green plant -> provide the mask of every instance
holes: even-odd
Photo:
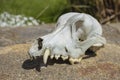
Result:
[[[67,0],[0,0],[0,13],[1,13],[5,11],[6,11],[12,14],[21,14],[27,16],[33,16],[35,18],[45,22],[52,22],[56,21],[56,20],[61,13],[62,13],[64,9],[67,5]]]

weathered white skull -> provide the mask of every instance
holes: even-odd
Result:
[[[54,56],[57,60],[60,56],[63,60],[69,59],[69,61],[73,64],[75,62],[80,62],[81,58],[82,60],[82,55],[84,55],[86,50],[92,46],[103,46],[106,42],[105,38],[102,37],[102,30],[101,26],[97,20],[91,16],[87,14],[83,13],[79,13],[72,12],[68,13],[67,13],[61,16],[60,17],[56,25],[56,29],[51,33],[47,35],[41,37],[35,40],[35,41],[29,51],[30,56],[33,57],[39,56],[43,55],[43,60],[46,65],[48,57],[49,55],[51,58],[51,60]],[[79,22],[79,25],[76,24]]]

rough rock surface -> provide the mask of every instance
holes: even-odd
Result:
[[[50,60],[50,58],[47,65],[45,65],[43,64],[42,57],[38,58],[34,61],[30,61],[29,57],[27,53],[28,50],[30,46],[31,41],[39,36],[46,34],[52,31],[54,27],[53,26],[55,25],[42,25],[39,27],[30,27],[10,28],[0,28],[0,80],[120,80],[120,50],[120,26],[119,28],[120,23],[115,23],[117,24],[111,24],[103,25],[104,36],[106,37],[107,41],[107,43],[104,48],[103,48],[96,52],[96,56],[93,52],[87,52],[89,55],[89,57],[84,58],[79,64],[71,65],[69,64],[68,60],[64,61],[61,60],[63,59],[55,60],[56,59]],[[48,66],[46,67],[43,66]]]

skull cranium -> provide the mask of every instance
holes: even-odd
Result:
[[[57,59],[61,56],[63,60],[65,60],[69,58],[70,62],[72,63],[76,62],[80,62],[82,55],[84,55],[86,50],[92,46],[101,46],[105,44],[106,42],[105,38],[103,37],[102,36],[102,30],[101,26],[97,20],[91,16],[87,14],[83,13],[79,13],[72,12],[68,13],[67,13],[61,16],[60,17],[56,25],[56,29],[51,33],[47,35],[41,37],[35,40],[35,41],[29,51],[30,56],[33,57],[39,56],[43,55],[43,60],[46,65],[48,57],[49,55],[51,58],[51,60],[54,56]],[[81,24],[79,25],[75,24],[78,22]]]

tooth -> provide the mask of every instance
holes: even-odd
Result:
[[[78,60],[78,62],[82,62],[81,61],[83,57],[80,57]]]
[[[50,58],[53,59],[54,57],[54,55],[51,55]]]
[[[64,60],[68,59],[68,56],[62,56],[60,57]]]
[[[61,56],[59,55],[55,55],[55,57],[58,61],[58,58]]]
[[[33,56],[31,56],[28,52],[28,54],[30,58],[30,60],[33,60],[34,59]]]
[[[74,60],[75,59],[71,58],[69,60],[72,65],[74,64]]]
[[[99,46],[97,47],[104,45],[100,43],[92,45],[95,46]]]
[[[70,58],[69,60],[71,64],[74,64],[75,62],[80,63],[82,59],[82,57],[81,57],[77,59]]]
[[[36,59],[38,57],[34,56],[33,59]]]
[[[33,57],[30,56],[30,60],[33,60]]]
[[[48,49],[46,49],[44,54],[43,57],[43,61],[45,65],[47,62],[48,57],[50,54],[50,50]]]

